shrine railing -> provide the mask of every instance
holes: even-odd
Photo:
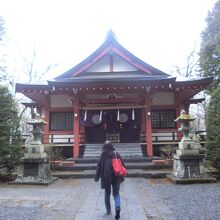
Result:
[[[44,134],[43,137],[43,143],[47,143],[57,145],[72,145],[74,142],[74,135],[72,134],[61,134],[57,133],[59,134]],[[174,131],[171,132],[159,131],[157,132],[153,132],[152,135],[152,141],[154,145],[161,144],[176,143],[179,141],[178,138],[178,133]],[[145,132],[140,134],[140,142],[142,143],[146,143],[146,136]],[[80,143],[83,144],[85,143],[85,136],[84,134],[80,134],[79,139],[80,139]],[[30,138],[30,135],[23,135],[23,141],[24,143],[27,138]],[[205,139],[202,135],[201,142],[203,144],[205,143]],[[116,142],[120,142],[120,140],[119,140]]]
[[[159,131],[157,132],[153,132],[152,135],[152,140],[153,144],[161,144],[162,142],[167,143],[177,142],[178,140],[178,136],[177,132],[173,131],[172,132],[166,131]],[[143,133],[141,133],[141,142],[144,143],[146,142],[146,136],[145,132]]]

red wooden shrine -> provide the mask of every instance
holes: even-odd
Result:
[[[178,127],[173,120],[180,114],[181,109],[188,109],[190,104],[197,102],[193,97],[208,86],[212,79],[211,78],[195,79],[188,79],[184,81],[180,81],[175,77],[167,74],[155,68],[144,62],[126,50],[115,38],[111,31],[102,45],[93,53],[87,58],[77,65],[54,79],[41,84],[34,84],[16,83],[16,92],[20,92],[32,100],[34,105],[38,106],[42,118],[48,123],[44,129],[44,143],[52,143],[63,147],[68,146],[72,146],[72,156],[78,158],[81,146],[90,143],[103,143],[106,139],[116,142],[125,143],[136,142],[146,146],[147,156],[153,156],[154,152],[153,147],[154,146],[177,142],[179,139]]]

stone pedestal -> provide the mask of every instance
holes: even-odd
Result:
[[[174,177],[185,179],[198,178],[204,177],[205,173],[205,169],[203,163],[204,156],[202,155],[191,154],[187,155],[174,155],[173,174]]]
[[[20,165],[17,178],[16,177],[15,183],[19,184],[40,184],[45,185],[49,184],[55,180],[57,179],[51,176],[50,169],[49,161],[45,158],[37,158],[33,159],[23,158],[20,163]]]
[[[173,158],[173,160],[174,158],[172,175],[167,175],[168,179],[177,184],[182,184],[201,183],[207,183],[216,182],[216,179],[207,175],[205,171],[204,162],[204,155],[199,154],[199,153],[198,149],[192,149],[190,150],[177,150],[176,156],[175,154]]]
[[[201,145],[197,142],[192,141],[192,140],[189,136],[189,132],[191,129],[189,125],[189,122],[195,120],[190,115],[186,115],[184,111],[182,114],[176,121],[181,123],[181,126],[179,130],[183,132],[183,137],[181,141],[179,142],[177,151],[173,158],[174,159],[172,175],[167,176],[172,182],[177,183],[199,183],[216,182],[216,179],[208,176],[207,175],[205,171],[204,162],[204,155],[200,154]]]
[[[58,178],[51,177],[49,159],[48,161],[47,155],[44,150],[44,146],[42,143],[42,129],[45,122],[37,115],[36,119],[32,119],[26,123],[33,125],[33,131],[32,129],[33,139],[30,140],[30,142],[25,148],[24,156],[20,162],[19,170],[18,171],[18,175],[14,183],[17,184],[39,184],[46,185],[52,182]]]

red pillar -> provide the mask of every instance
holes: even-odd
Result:
[[[146,141],[147,147],[146,145],[147,149],[147,156],[153,156],[153,152],[152,137],[152,131],[151,120],[151,116],[150,101],[149,96],[146,96],[145,101],[146,108],[145,110],[146,118],[145,122],[146,121]]]
[[[44,108],[43,106],[41,116],[45,122],[47,122],[46,126],[45,124],[44,127],[43,142],[45,144],[49,144],[49,112],[48,108]]]
[[[141,132],[145,132],[145,109],[143,109],[145,108],[141,109],[141,123],[140,128]]]
[[[85,127],[80,125],[80,130],[79,128],[80,134],[79,136],[81,137],[79,137],[80,141],[78,142],[83,143],[85,143]]]
[[[79,100],[77,96],[75,96],[74,101],[74,139],[73,152],[73,156],[74,158],[78,158],[79,154]]]

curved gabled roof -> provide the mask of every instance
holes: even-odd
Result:
[[[139,71],[143,71],[146,75],[155,76],[162,76],[166,77],[171,76],[155,68],[141,60],[127,50],[116,40],[114,35],[112,31],[111,30],[108,34],[106,39],[102,45],[88,57],[81,62],[77,65],[66,72],[62,74],[55,78],[55,80],[57,80],[67,78],[73,78],[77,76],[79,76],[91,67],[96,63],[102,58],[108,54],[111,55],[115,54],[124,60]]]

